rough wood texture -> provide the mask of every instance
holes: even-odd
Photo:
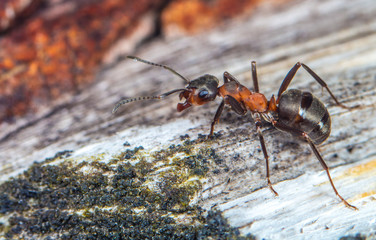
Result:
[[[214,167],[203,182],[203,189],[194,201],[206,209],[219,209],[232,226],[237,227],[244,236],[250,233],[264,239],[300,239],[304,238],[331,239],[359,233],[366,236],[375,237],[376,151],[375,147],[376,127],[376,23],[374,16],[376,4],[373,0],[356,1],[344,3],[338,0],[296,1],[277,9],[263,5],[251,17],[230,22],[224,26],[201,35],[184,38],[154,41],[140,50],[137,55],[152,61],[169,65],[186,77],[192,79],[207,72],[220,77],[226,69],[245,85],[251,87],[250,60],[257,60],[260,89],[268,98],[277,92],[282,79],[291,67],[298,61],[306,63],[323,78],[339,101],[348,106],[361,106],[350,110],[337,107],[330,98],[308,74],[300,70],[290,87],[310,90],[327,104],[332,120],[332,132],[330,138],[318,148],[331,169],[332,176],[339,192],[360,210],[356,212],[344,207],[334,194],[321,167],[307,145],[295,140],[265,124],[264,132],[270,159],[272,181],[280,196],[275,198],[266,187],[264,161],[255,130],[254,123],[250,116],[240,117],[226,110],[216,128],[221,135],[215,139],[197,145],[214,147],[225,162]],[[198,134],[208,134],[218,102],[195,108],[181,114],[176,112],[177,97],[172,96],[162,102],[155,101],[135,103],[124,106],[114,117],[110,113],[115,102],[122,97],[156,94],[184,86],[181,80],[161,69],[125,60],[106,69],[98,77],[98,83],[89,88],[70,102],[33,122],[11,126],[1,125],[0,146],[2,167],[0,173],[2,182],[36,162],[65,149],[74,150],[74,157],[102,153],[109,155],[117,153],[126,140],[133,147],[142,145],[148,152],[180,142],[179,136],[187,134],[194,140]]]

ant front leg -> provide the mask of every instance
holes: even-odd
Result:
[[[278,94],[277,103],[279,102],[280,97],[282,94],[288,87],[295,75],[299,68],[302,66],[322,87],[326,89],[332,98],[336,103],[338,106],[349,109],[350,108],[340,103],[331,91],[327,85],[325,81],[324,81],[311,69],[306,65],[303,63],[297,62],[291,69],[285,77],[280,87]]]
[[[223,73],[224,84],[225,83],[227,83],[231,81],[234,81],[238,84],[240,84],[238,80],[232,75],[226,71]]]
[[[261,146],[266,163],[266,175],[267,181],[269,188],[275,196],[278,196],[278,194],[273,188],[270,180],[269,165],[269,159],[266,148],[264,139],[261,128],[261,119],[259,114],[257,113],[256,113],[252,115],[255,121],[256,127],[256,128],[259,138]]]
[[[224,108],[225,103],[226,104],[230,105],[233,111],[240,115],[245,115],[247,111],[246,107],[240,102],[230,95],[226,95],[223,99],[219,107],[218,108],[213,121],[211,125],[211,130],[209,136],[210,137],[212,137],[214,132],[214,127],[217,122],[218,124],[219,118]]]
[[[218,124],[219,118],[224,108],[225,102],[225,100],[223,99],[216,112],[214,119],[211,124],[211,128],[210,133],[208,137],[213,137],[214,131],[214,127],[217,122]]]

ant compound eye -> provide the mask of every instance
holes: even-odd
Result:
[[[200,91],[198,95],[200,99],[201,98],[206,98],[209,93],[207,90],[204,90]]]

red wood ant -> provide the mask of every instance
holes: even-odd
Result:
[[[176,111],[180,112],[194,105],[202,105],[214,100],[219,95],[222,99],[212,122],[209,137],[213,136],[214,128],[224,108],[225,104],[229,105],[238,115],[245,115],[249,109],[254,119],[262,150],[266,163],[266,176],[268,185],[271,191],[278,197],[278,193],[273,189],[270,179],[269,168],[269,160],[261,127],[262,120],[269,122],[276,128],[282,131],[287,132],[304,140],[308,143],[315,155],[326,172],[330,183],[335,193],[347,207],[357,210],[355,206],[351,205],[340,195],[335,187],[330,175],[328,166],[324,161],[316,147],[327,139],[331,130],[331,123],[330,116],[327,109],[321,101],[310,92],[305,92],[295,89],[287,89],[298,69],[302,66],[322,87],[326,89],[337,105],[347,108],[339,102],[322,79],[305,64],[297,62],[288,73],[284,79],[278,91],[277,100],[273,95],[269,101],[266,98],[259,90],[256,68],[256,63],[252,61],[252,74],[254,89],[254,93],[237,81],[237,79],[227,72],[223,73],[224,84],[218,87],[219,81],[215,76],[206,74],[191,81],[181,75],[171,68],[167,66],[150,62],[133,56],[128,56],[128,58],[155,66],[165,68],[182,79],[188,84],[185,88],[177,89],[155,96],[149,96],[123,99],[116,104],[112,112],[115,113],[121,105],[131,102],[150,99],[164,99],[165,97],[174,93],[180,92],[179,96],[180,100],[185,99],[185,103],[178,103]]]

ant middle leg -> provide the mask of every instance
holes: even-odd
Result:
[[[278,194],[274,189],[270,180],[269,163],[269,157],[266,148],[264,139],[261,128],[261,119],[259,114],[258,113],[254,113],[256,114],[253,114],[254,120],[255,118],[256,129],[259,137],[260,143],[263,153],[266,163],[266,173],[267,183],[269,188],[275,196],[278,196]]]
[[[252,76],[254,88],[254,91],[257,93],[259,93],[259,88],[257,75],[256,66],[256,62],[254,61],[253,60],[251,64],[252,66]]]
[[[326,89],[332,98],[336,103],[339,106],[345,108],[349,108],[338,101],[327,85],[326,82],[321,79],[313,70],[303,63],[297,62],[290,70],[286,76],[285,77],[282,83],[278,92],[277,103],[279,102],[280,97],[282,94],[288,87],[295,75],[299,68],[302,66],[322,87]]]

